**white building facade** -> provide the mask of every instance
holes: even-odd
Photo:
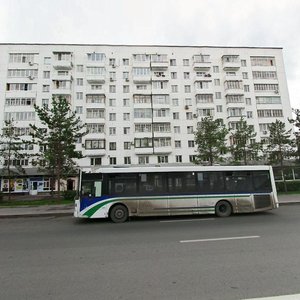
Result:
[[[79,163],[81,167],[90,168],[112,165],[139,165],[171,163],[191,163],[197,153],[193,135],[198,123],[205,115],[223,119],[225,125],[234,130],[242,115],[255,128],[257,142],[268,137],[268,125],[278,119],[285,122],[288,130],[291,126],[286,118],[291,117],[291,111],[282,52],[282,48],[227,47],[152,46],[53,44],[0,44],[0,130],[6,120],[13,119],[21,136],[29,136],[29,123],[39,122],[33,106],[51,105],[52,96],[62,95],[70,101],[72,107],[86,124],[89,132],[76,146],[86,156]],[[17,163],[29,168],[31,162],[25,160]],[[40,151],[36,145],[30,152]]]

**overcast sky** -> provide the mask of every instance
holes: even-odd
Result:
[[[291,103],[293,108],[300,108],[300,0],[152,0],[148,1],[144,0],[0,0],[0,42],[35,43],[85,43],[108,44],[140,44],[173,45],[222,46],[252,46],[283,47],[283,51]]]

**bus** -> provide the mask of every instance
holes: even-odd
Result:
[[[236,213],[246,213],[264,211],[279,207],[272,166],[196,166],[142,167],[112,168],[99,168],[97,172],[89,173],[81,172],[79,183],[80,187],[79,198],[75,200],[74,216],[81,218],[109,218],[116,223],[125,222],[129,217],[138,216],[165,216],[211,214],[215,214],[220,217],[226,217]]]

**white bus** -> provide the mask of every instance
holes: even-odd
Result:
[[[220,217],[226,217],[234,213],[246,213],[262,211],[279,208],[272,166],[193,166],[173,167],[140,167],[118,168],[99,168],[99,172],[91,173],[81,173],[80,180],[80,198],[75,201],[75,207],[74,216],[85,218],[109,218],[114,222],[120,223],[125,221],[132,216],[164,216],[210,214],[215,214]]]

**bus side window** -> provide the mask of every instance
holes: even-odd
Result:
[[[92,181],[84,181],[82,182],[81,195],[85,197],[90,197],[94,196],[94,182]]]
[[[95,197],[101,197],[102,195],[102,181],[97,181],[94,183],[95,191]]]

